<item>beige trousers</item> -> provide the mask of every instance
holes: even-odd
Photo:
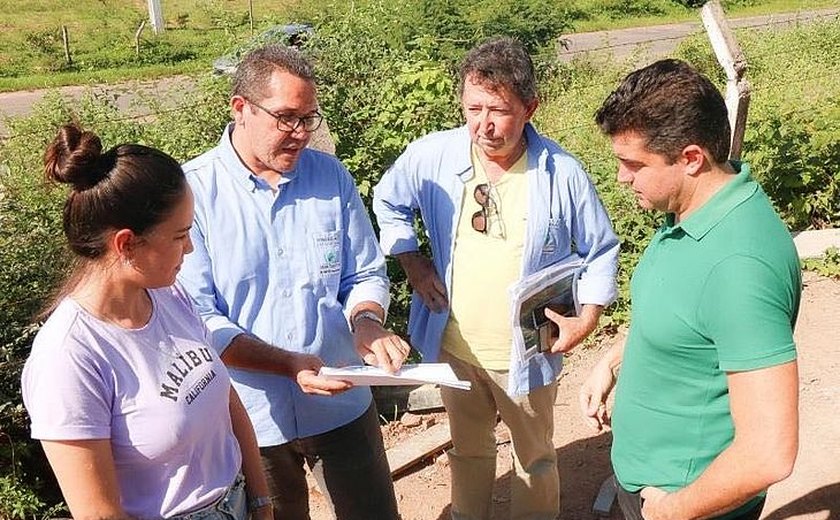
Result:
[[[512,398],[506,394],[508,372],[487,370],[474,366],[443,352],[440,361],[449,363],[459,379],[472,381],[472,390],[466,391],[445,387],[441,390],[443,401],[449,417],[453,448],[447,453],[450,462],[452,485],[452,497],[451,516],[453,520],[487,520],[491,518],[493,488],[496,466],[496,441],[494,433],[498,414],[510,430],[513,452],[510,511],[513,520],[555,520],[559,513],[559,479],[556,454],[553,443],[553,408],[557,391],[556,383],[534,390],[528,395]]]

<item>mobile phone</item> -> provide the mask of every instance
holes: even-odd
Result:
[[[538,351],[542,353],[550,351],[552,346],[559,338],[559,328],[556,323],[549,319],[545,314],[546,307],[559,314],[568,317],[575,315],[574,306],[560,303],[550,303],[536,307],[533,312],[533,318],[537,333],[538,339]]]

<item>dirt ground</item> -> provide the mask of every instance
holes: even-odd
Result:
[[[840,519],[840,408],[837,403],[840,391],[840,282],[806,273],[804,294],[796,334],[800,365],[800,411],[801,433],[799,456],[792,476],[771,488],[762,518],[766,520],[817,520]],[[611,439],[609,434],[593,435],[580,418],[576,398],[581,381],[604,346],[578,350],[568,359],[566,371],[561,379],[554,413],[556,428],[554,440],[557,451],[562,497],[560,518],[564,520],[588,520],[598,518],[592,511],[593,502],[601,484],[611,473],[609,454]],[[448,520],[450,499],[449,470],[445,455],[439,453],[396,479],[395,486],[401,514],[404,520]],[[504,425],[497,426],[498,452],[497,477],[494,496],[495,510],[492,520],[507,520],[509,516],[509,482],[511,467],[510,447]],[[387,447],[408,442],[425,428],[425,423],[410,428],[395,422],[383,427]],[[313,520],[326,520],[330,518],[321,495],[314,488],[312,492]],[[422,414],[423,421],[446,422],[445,413]],[[615,503],[609,520],[620,520],[622,516]]]

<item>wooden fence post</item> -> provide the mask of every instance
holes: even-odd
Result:
[[[740,159],[743,143],[751,89],[750,85],[745,76],[747,66],[746,59],[726,19],[719,0],[712,0],[703,5],[701,12],[701,17],[717,59],[725,72],[727,80],[725,97],[731,129],[731,140],[730,159]]]
[[[71,66],[72,62],[72,58],[70,53],[69,40],[69,35],[67,27],[63,24],[61,28],[62,30],[62,37],[65,56],[66,64]]]

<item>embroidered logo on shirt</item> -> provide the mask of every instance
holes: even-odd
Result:
[[[338,275],[341,269],[340,248],[340,238],[338,230],[313,234],[313,239],[320,277],[328,277]]]

